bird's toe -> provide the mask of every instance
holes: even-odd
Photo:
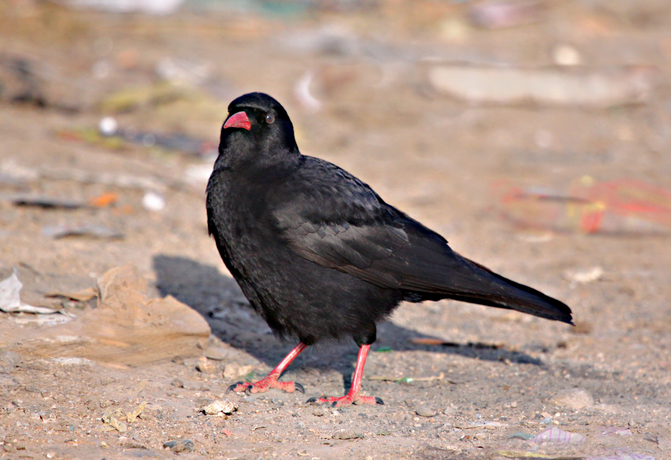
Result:
[[[244,384],[244,382],[240,381],[231,385],[227,388],[226,393],[227,394],[232,391],[236,391],[237,393],[237,387]]]

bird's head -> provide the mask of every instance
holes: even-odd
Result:
[[[248,164],[252,164],[260,166],[284,162],[291,158],[300,156],[295,139],[293,126],[289,117],[282,105],[269,95],[262,93],[249,93],[237,98],[230,103],[228,109],[228,116],[222,127],[219,150],[219,160],[229,166]]]

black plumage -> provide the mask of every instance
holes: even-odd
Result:
[[[301,155],[295,141],[293,126],[284,108],[270,96],[252,92],[238,98],[229,105],[229,116],[222,129],[219,154],[207,187],[208,228],[226,265],[255,309],[277,335],[296,337],[302,344],[266,378],[254,384],[233,384],[235,390],[257,392],[276,387],[289,391],[298,388],[290,382],[277,382],[277,377],[303,348],[322,339],[352,337],[363,350],[356,368],[362,372],[368,347],[376,338],[376,323],[390,314],[401,301],[419,302],[446,298],[519,311],[545,318],[571,323],[571,311],[565,304],[538,291],[503,277],[453,251],[443,237],[383,201],[369,186],[339,167],[320,159]],[[376,402],[359,394],[354,387],[346,397],[322,399],[336,404]]]

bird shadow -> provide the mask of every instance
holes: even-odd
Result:
[[[156,273],[156,288],[162,296],[171,295],[200,313],[209,324],[213,334],[229,345],[246,353],[273,368],[295,344],[287,342],[280,345],[265,321],[256,315],[233,278],[221,274],[216,267],[204,264],[184,257],[163,255],[156,255],[153,260],[153,266]],[[448,342],[441,338],[424,334],[395,324],[391,320],[378,323],[378,338],[371,350],[426,351],[464,356],[472,359],[544,366],[541,361],[521,351],[508,350],[505,346],[482,343],[468,343]],[[323,368],[334,369],[343,374],[346,387],[359,348],[350,340],[339,342],[328,342],[311,347],[315,352],[302,353],[296,360],[294,366],[305,368]]]

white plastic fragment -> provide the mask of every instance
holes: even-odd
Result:
[[[159,194],[153,191],[149,191],[144,194],[142,201],[142,204],[144,208],[150,211],[157,212],[162,211],[165,207],[166,203],[164,198]]]
[[[102,135],[107,136],[111,136],[116,133],[118,128],[118,124],[116,120],[112,117],[108,116],[101,119],[99,123],[99,130]]]
[[[580,54],[576,49],[569,45],[564,44],[560,44],[555,47],[552,52],[552,56],[555,63],[562,66],[575,66],[581,64],[581,58]]]
[[[15,266],[12,274],[0,283],[0,310],[8,313],[19,312],[29,313],[48,314],[56,313],[58,311],[51,308],[34,306],[21,302],[19,292],[23,286],[18,277],[18,271]]]
[[[530,440],[529,442],[540,444],[546,443],[551,444],[575,444],[583,442],[585,438],[583,435],[564,431],[556,427],[552,427],[545,430]]]
[[[294,87],[294,92],[301,105],[308,111],[312,113],[315,113],[321,110],[323,105],[322,102],[313,96],[310,90],[310,86],[314,78],[314,71],[309,70],[297,81]]]
[[[605,108],[627,104],[645,103],[650,97],[655,84],[655,73],[652,69],[634,68],[625,68],[594,70],[581,68],[577,66],[552,68],[528,68],[471,66],[459,65],[435,65],[428,69],[428,80],[436,91],[471,103],[490,104],[528,104],[593,107],[594,108]]]
[[[140,12],[155,15],[167,15],[176,12],[181,6],[184,0],[69,0],[66,5],[76,8],[83,8],[94,9],[114,13],[127,13]]]
[[[603,268],[597,266],[586,269],[567,271],[564,276],[570,281],[583,284],[588,283],[595,281],[599,279],[603,276],[604,272]]]

